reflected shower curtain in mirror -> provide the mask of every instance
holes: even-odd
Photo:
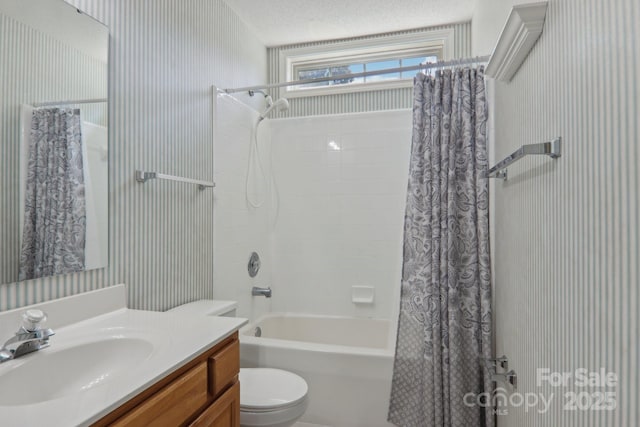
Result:
[[[20,263],[20,280],[24,280],[85,270],[86,215],[81,132],[80,110],[67,108],[48,108],[33,110],[31,127],[28,164],[26,174],[24,224]]]
[[[485,409],[474,403],[478,394],[492,391],[489,375],[483,367],[482,357],[491,357],[491,299],[488,211],[488,166],[486,148],[486,124],[487,112],[483,68],[439,71],[435,76],[418,75],[414,82],[413,126],[412,147],[404,232],[404,255],[400,313],[388,420],[398,426],[462,427],[493,426],[492,408]]]

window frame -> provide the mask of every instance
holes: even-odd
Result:
[[[333,66],[357,63],[410,58],[421,55],[428,56],[438,56],[441,61],[451,60],[453,56],[454,38],[454,28],[439,30],[432,30],[407,34],[379,37],[361,40],[344,41],[298,48],[282,49],[279,53],[279,82],[296,81],[297,71],[314,67]],[[292,98],[380,90],[407,87],[411,87],[413,83],[413,77],[362,83],[356,83],[340,85],[331,85],[308,88],[301,88],[294,86],[287,86],[280,88],[280,96]]]

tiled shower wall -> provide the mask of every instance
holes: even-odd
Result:
[[[275,180],[273,212],[273,310],[278,311],[386,318],[396,318],[401,272],[403,224],[412,126],[411,110],[388,111],[272,120],[273,173]],[[352,303],[352,285],[373,288],[376,300],[371,304]]]
[[[271,117],[277,118],[348,113],[403,109],[412,107],[412,87],[403,88],[318,96],[295,98],[289,99],[290,107],[288,111],[274,112]],[[391,35],[402,35],[431,30],[454,29],[454,41],[453,54],[454,58],[462,58],[469,57],[471,53],[471,22],[448,25],[383,34],[331,41],[326,41],[283,46],[268,48],[268,73],[269,83],[278,83],[280,74],[279,55],[282,49],[298,48],[314,46],[325,46],[330,49],[332,43],[350,41],[383,39]],[[271,92],[275,99],[278,92],[275,88]]]
[[[222,0],[198,0],[187,2],[176,0],[74,0],[69,2],[106,24],[111,30],[109,89],[110,98],[109,113],[110,127],[109,143],[110,179],[109,268],[88,272],[0,286],[0,311],[119,283],[129,285],[129,306],[135,308],[161,310],[199,298],[211,298],[213,294],[213,225],[214,191],[198,191],[195,186],[161,181],[139,184],[133,179],[136,168],[207,180],[213,180],[213,102],[211,84],[222,88],[266,82],[266,49],[246,26]]]
[[[271,246],[272,224],[270,220],[270,210],[272,203],[271,182],[268,178],[271,168],[271,137],[270,120],[263,120],[258,127],[258,153],[261,163],[257,163],[256,151],[251,155],[252,165],[249,169],[250,152],[254,143],[253,134],[259,113],[230,95],[218,94],[216,108],[216,138],[214,146],[216,189],[214,207],[214,278],[216,299],[233,300],[238,302],[237,315],[254,319],[271,310],[272,299],[251,296],[251,286],[267,287],[272,285],[272,265]],[[260,255],[261,267],[254,279],[250,277],[247,270],[250,254],[255,251]],[[245,190],[248,169],[252,202],[261,207],[252,207],[247,203]],[[261,164],[265,168],[263,173],[260,168]]]
[[[550,0],[542,36],[510,83],[496,83],[493,111],[495,126],[495,156],[498,161],[522,144],[563,137],[563,156],[557,160],[537,157],[525,158],[509,168],[509,181],[494,183],[494,270],[497,355],[507,354],[510,367],[518,372],[518,393],[554,394],[553,403],[547,413],[512,405],[498,420],[500,426],[528,427],[561,426],[640,426],[639,384],[640,360],[639,326],[640,209],[639,205],[640,119],[640,5],[637,0]],[[619,381],[616,387],[580,387],[575,385],[576,368],[616,373]],[[566,386],[536,385],[536,369],[573,374]],[[477,4],[505,17],[513,1],[483,0]],[[598,392],[615,392],[616,410],[597,410]],[[570,392],[583,393],[581,400],[586,409],[564,409]]]
[[[394,318],[397,311],[401,270],[402,234],[411,133],[412,87],[394,89],[289,99],[290,109],[273,113],[272,128],[273,172],[275,180],[272,228],[274,310],[326,314]],[[428,30],[454,29],[453,57],[468,57],[471,52],[471,24],[467,22],[423,29],[355,38],[350,40],[382,39],[390,35],[408,34]],[[279,77],[279,55],[282,49],[316,46],[331,47],[333,41],[268,48],[269,82],[276,83]],[[352,302],[352,285],[374,288],[375,302],[371,304],[356,304]],[[277,90],[271,90],[272,95],[277,97]]]

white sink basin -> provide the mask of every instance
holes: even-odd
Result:
[[[126,309],[126,287],[118,285],[0,313],[0,340],[5,340],[13,335],[23,321],[23,312],[33,309],[48,312],[46,327],[54,330],[49,347],[0,364],[0,427],[8,426],[85,427],[93,424],[235,332],[247,319],[207,316],[192,316]]]
[[[0,374],[0,406],[25,405],[48,401],[86,391],[105,384],[115,377],[134,371],[138,365],[151,356],[155,347],[153,343],[143,338],[114,336],[102,338],[96,341],[80,343],[57,349],[54,335],[51,339],[51,347],[39,351],[5,363],[16,365]]]

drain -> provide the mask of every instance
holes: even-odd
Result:
[[[262,331],[260,327],[256,327],[254,331],[254,335],[257,337],[261,337],[262,333]]]

